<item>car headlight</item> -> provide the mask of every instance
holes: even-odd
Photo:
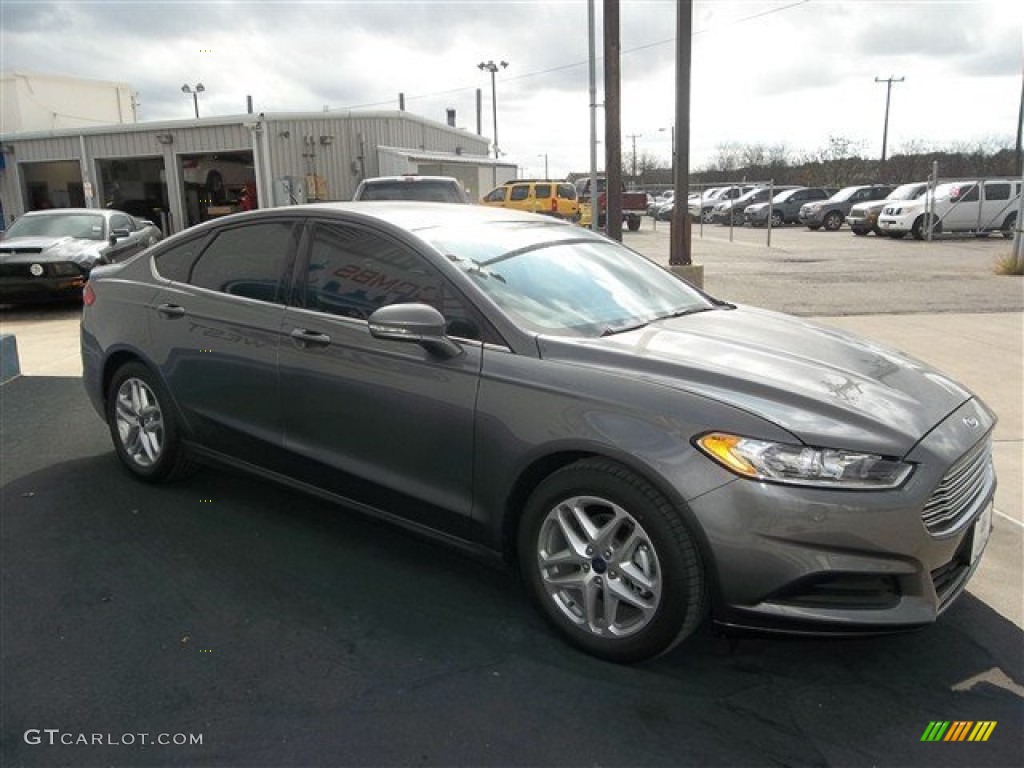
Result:
[[[711,433],[696,439],[696,444],[707,456],[734,473],[747,478],[793,485],[871,490],[891,489],[900,486],[913,471],[913,466],[904,462],[868,453],[811,447],[772,442],[723,433]]]

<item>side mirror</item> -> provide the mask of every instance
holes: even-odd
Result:
[[[111,231],[110,240],[111,244],[115,243],[117,240],[126,238],[130,236],[130,231],[126,228],[116,228]]]
[[[373,312],[368,319],[370,335],[377,339],[418,343],[434,355],[445,358],[454,358],[464,353],[462,347],[447,336],[445,319],[434,307],[420,303],[408,303],[385,306]]]

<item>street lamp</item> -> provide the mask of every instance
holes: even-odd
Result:
[[[536,156],[540,158],[542,155],[545,161],[544,168],[544,179],[549,179],[548,155],[547,153],[543,153]]]
[[[183,93],[190,94],[193,96],[195,115],[197,119],[199,118],[198,101],[198,94],[204,92],[205,88],[202,83],[198,83],[194,86],[194,90],[189,84],[184,84],[181,89]]]
[[[505,61],[495,64],[492,59],[477,65],[480,70],[490,72],[492,87],[492,103],[494,146],[495,158],[499,159],[499,152],[497,122],[496,91],[496,80],[495,76],[499,69],[504,69],[508,67],[509,63]]]

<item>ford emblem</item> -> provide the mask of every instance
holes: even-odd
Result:
[[[42,265],[37,263],[33,263],[29,268],[30,274],[36,277],[41,277],[44,273],[44,269]]]

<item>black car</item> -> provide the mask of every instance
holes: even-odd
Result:
[[[0,245],[0,303],[17,303],[78,297],[92,268],[98,265],[121,261],[162,239],[162,233],[153,223],[117,210],[68,208],[29,212],[20,217],[4,232]]]
[[[516,567],[542,615],[570,642],[607,660],[634,661],[666,652],[710,616],[725,625],[840,634],[905,629],[931,623],[960,594],[981,558],[991,527],[995,480],[990,453],[994,415],[963,387],[901,354],[803,320],[716,300],[618,242],[551,217],[481,206],[383,202],[297,206],[233,215],[187,230],[122,264],[98,267],[85,289],[81,334],[84,385],[124,466],[137,478],[158,483],[184,475],[198,459],[254,472]]]

